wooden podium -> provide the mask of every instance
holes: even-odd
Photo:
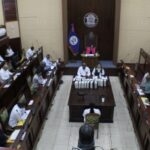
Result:
[[[86,63],[88,67],[95,67],[98,63],[99,57],[100,57],[99,53],[95,53],[97,54],[81,54],[82,60],[82,61]]]

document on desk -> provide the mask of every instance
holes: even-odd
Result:
[[[141,97],[142,101],[144,104],[145,105],[150,106],[150,103],[148,98],[146,97]]]
[[[22,142],[24,140],[26,133],[27,132],[24,132],[21,138]]]
[[[37,54],[36,54],[32,57],[35,58],[37,57]]]
[[[23,126],[27,118],[31,111],[32,110],[26,110],[24,114],[21,116],[21,120],[18,122],[16,126],[19,127],[19,126]]]
[[[15,129],[10,136],[7,141],[7,143],[10,143],[11,144],[12,142],[13,144],[16,139],[20,131],[20,129]]]
[[[10,87],[11,84],[7,83],[9,84],[4,85],[3,89],[4,88],[6,88]]]
[[[142,89],[137,89],[139,95],[145,95]]]
[[[28,106],[31,106],[34,102],[34,100],[30,100],[28,104]]]
[[[50,79],[47,84],[47,86],[48,88],[51,84],[53,80],[54,79]]]

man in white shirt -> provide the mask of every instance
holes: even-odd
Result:
[[[50,55],[48,53],[44,58],[42,62],[45,64],[44,70],[48,71],[54,69],[55,66],[52,62],[50,58]]]
[[[35,92],[38,90],[38,89],[40,85],[43,85],[44,80],[42,76],[42,72],[41,74],[40,70],[37,69],[34,76],[33,76],[31,89],[33,94]]]
[[[90,69],[87,65],[86,67],[86,63],[82,63],[82,66],[79,67],[77,73],[78,76],[83,77],[90,77],[91,74]]]
[[[10,127],[14,128],[20,120],[24,120],[22,119],[25,113],[26,113],[25,106],[26,102],[24,101],[25,102],[19,101],[18,102],[18,103],[14,105],[14,106],[11,111],[8,123]]]
[[[6,57],[11,57],[15,54],[11,47],[9,45],[8,48],[6,50]]]
[[[34,47],[33,46],[29,48],[26,52],[26,58],[29,59],[33,56],[34,52]]]
[[[89,108],[88,108],[83,111],[83,114],[82,114],[84,118],[84,121],[85,123],[86,115],[90,113],[95,113],[99,115],[101,115],[101,111],[99,109],[95,108],[95,104],[91,103],[90,105],[89,103]]]
[[[0,70],[0,83],[3,83],[8,80],[12,77],[13,73],[8,70],[8,66],[5,64]]]

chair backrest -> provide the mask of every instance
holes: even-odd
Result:
[[[30,74],[27,78],[27,82],[29,86],[30,88],[32,84],[32,78]]]
[[[0,111],[0,121],[2,124],[4,126],[8,120],[9,115],[8,114],[8,110],[6,108],[2,108]]]
[[[86,117],[85,122],[92,126],[93,127],[97,127],[95,126],[99,123],[100,117],[100,115],[95,113],[90,113],[86,115]]]
[[[97,48],[97,35],[96,35],[92,32],[90,32],[86,34],[85,37],[84,44],[85,42],[85,48],[90,47],[92,44],[94,48]]]

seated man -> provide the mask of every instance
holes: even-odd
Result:
[[[0,147],[5,147],[6,146],[7,136],[4,134],[1,123],[0,124]]]
[[[41,74],[40,69],[38,69],[35,71],[35,75],[33,76],[31,89],[33,94],[34,93],[38,90],[38,89],[40,85],[43,85],[44,81],[43,77],[42,76],[42,72]]]
[[[150,75],[147,75],[146,78],[145,82],[142,84],[141,83],[141,87],[146,95],[147,95],[147,96],[150,100]]]
[[[6,50],[6,55],[5,56],[10,58],[11,57],[15,54],[11,47],[12,46],[8,46],[8,48]]]
[[[90,69],[87,65],[86,67],[86,63],[82,63],[82,66],[79,67],[77,73],[78,76],[83,77],[90,77],[91,74]]]
[[[23,117],[26,112],[25,108],[26,102],[27,101],[20,99],[22,100],[19,100],[17,104],[15,104],[11,111],[8,123],[10,127],[14,128],[20,120],[23,120]]]
[[[33,56],[34,52],[34,47],[32,45],[26,52],[26,58],[29,59]]]
[[[141,84],[142,86],[146,81],[146,77],[150,75],[148,71],[147,73],[145,73],[142,79]]]
[[[94,148],[95,144],[94,137],[94,130],[90,125],[86,124],[85,124],[81,126],[79,130],[79,134],[78,147],[83,150],[95,150],[95,146]]]
[[[8,66],[5,64],[0,70],[0,83],[3,83],[8,80],[11,79],[11,78],[13,74],[13,73],[8,70]]]
[[[95,113],[99,115],[101,115],[101,113],[99,109],[95,108],[95,104],[91,103],[89,104],[89,108],[85,109],[83,113],[84,121],[85,122],[86,115],[90,113]]]
[[[94,68],[92,72],[93,77],[94,76],[101,77],[105,75],[105,72],[101,65],[102,64],[99,64],[95,67]]]
[[[48,53],[44,58],[42,62],[46,64],[45,65],[44,70],[47,71],[54,69],[55,66],[52,62],[50,58],[50,55]]]

